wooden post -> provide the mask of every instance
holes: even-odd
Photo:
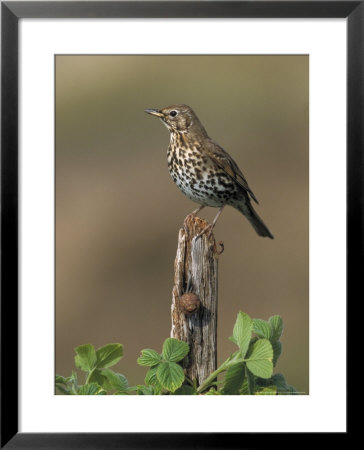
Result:
[[[218,289],[218,255],[224,250],[220,242],[221,250],[217,248],[213,234],[208,239],[208,231],[196,239],[197,235],[208,225],[207,221],[188,215],[184,223],[184,228],[179,231],[177,252],[174,270],[174,284],[172,294],[172,305],[171,309],[172,321],[171,337],[187,342],[190,346],[190,352],[182,363],[188,377],[193,380],[199,385],[217,368],[217,311]]]

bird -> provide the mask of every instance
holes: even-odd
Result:
[[[199,236],[209,229],[209,236],[226,204],[233,207],[245,216],[259,236],[274,239],[273,235],[253,208],[252,201],[258,204],[258,200],[249,186],[242,172],[231,156],[218,144],[210,138],[201,122],[191,107],[183,104],[176,104],[159,109],[144,109],[145,112],[160,119],[170,132],[170,141],[167,153],[168,169],[173,180],[180,190],[191,200],[200,206],[190,214],[194,216],[205,207],[211,207],[220,208],[212,223],[201,232]]]

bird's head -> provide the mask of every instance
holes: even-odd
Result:
[[[174,132],[187,133],[191,133],[195,132],[198,133],[207,134],[203,127],[198,118],[194,112],[190,107],[186,105],[181,104],[179,105],[174,105],[163,108],[159,110],[157,109],[146,109],[145,112],[154,116],[159,117],[169,130],[172,134]]]

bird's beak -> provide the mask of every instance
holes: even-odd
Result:
[[[147,110],[143,110],[147,113],[158,117],[162,117],[164,116],[163,114],[160,110],[154,109],[145,109]]]

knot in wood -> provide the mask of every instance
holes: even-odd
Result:
[[[180,308],[184,314],[188,315],[193,313],[197,311],[199,308],[201,303],[199,297],[194,293],[186,293],[179,297],[179,304]]]

